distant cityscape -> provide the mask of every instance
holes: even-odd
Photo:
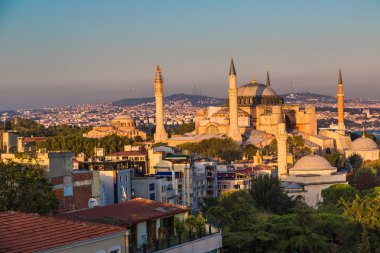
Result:
[[[119,113],[124,111],[135,118],[137,127],[146,126],[150,126],[155,124],[155,103],[154,98],[131,98],[108,103],[75,105],[60,107],[52,107],[29,109],[10,110],[1,112],[1,121],[8,120],[16,116],[33,120],[45,126],[59,125],[64,124],[80,126],[95,126],[107,124],[110,121]],[[165,98],[165,103],[164,107],[165,115],[164,121],[166,126],[176,126],[181,124],[194,122],[194,117],[199,109],[209,106],[219,106],[225,104],[225,99],[194,95],[180,94],[174,94]],[[345,118],[347,130],[353,131],[372,130],[380,130],[380,101],[358,98],[345,98]],[[335,97],[304,92],[305,93],[291,93],[282,95],[286,103],[305,105],[313,105],[316,107],[318,123],[318,128],[326,128],[336,123],[337,106]]]

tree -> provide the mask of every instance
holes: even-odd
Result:
[[[195,130],[195,123],[184,123],[173,129],[173,134],[178,135],[183,135],[183,134],[191,132]]]
[[[225,151],[238,150],[238,146],[236,142],[230,138],[209,138],[211,139],[203,140],[198,143],[187,143],[179,145],[178,147],[183,150],[188,150],[194,153],[201,154],[199,155],[217,158],[221,158],[221,154]]]
[[[359,245],[358,246],[358,253],[367,253],[371,251],[371,249],[368,235],[368,231],[365,229],[363,229],[361,236],[361,240]]]
[[[297,160],[306,155],[311,154],[311,150],[305,144],[305,142],[302,136],[289,136],[287,139],[288,150],[293,154],[296,160]]]
[[[220,156],[221,159],[226,161],[229,162],[235,161],[237,160],[241,160],[242,158],[242,152],[238,150],[230,149],[232,150],[226,150],[221,153]]]
[[[373,188],[378,185],[377,178],[370,168],[360,168],[356,170],[353,177],[353,185],[359,190],[367,190]]]
[[[192,235],[196,226],[196,217],[193,215],[188,215],[185,220],[186,225],[189,232],[190,241],[192,239]]]
[[[346,167],[345,166],[346,159],[345,156],[336,151],[331,152],[330,154],[326,152],[325,158],[328,160],[333,167],[342,168]]]
[[[30,165],[25,165],[12,162],[7,163],[0,163],[0,211],[6,211],[10,210],[24,212],[45,214],[54,213],[58,210],[59,203],[52,190],[52,186],[44,176],[42,168]]]
[[[195,221],[195,225],[194,223],[195,227],[196,233],[199,239],[201,237],[205,230],[206,220],[203,216],[202,213],[199,213],[196,218]]]
[[[330,210],[335,208],[339,211],[342,207],[341,203],[341,199],[343,199],[347,201],[352,201],[356,196],[359,193],[357,189],[352,186],[348,184],[335,184],[323,190],[322,190],[321,194],[323,199],[323,202],[319,204],[319,209],[321,210],[325,210],[329,208],[331,208]]]
[[[258,150],[259,149],[255,146],[251,144],[248,145],[243,147],[242,150],[243,154],[248,158],[246,159],[253,159],[253,158],[256,154],[256,153]]]
[[[355,170],[361,167],[363,163],[363,160],[360,155],[356,154],[354,154],[348,157],[348,161],[354,169]]]
[[[288,213],[289,209],[293,207],[293,203],[289,197],[287,196],[281,183],[276,177],[272,177],[268,175],[264,175],[255,179],[253,182],[252,189],[250,192],[256,207],[271,212],[279,214],[284,213]]]
[[[357,195],[353,201],[349,201],[341,200],[344,207],[344,211],[343,214],[350,220],[357,223],[361,224],[363,227],[373,229],[380,229],[380,196],[373,198],[368,196],[360,197]]]

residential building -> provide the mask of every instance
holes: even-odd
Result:
[[[58,217],[62,218],[120,226],[130,230],[129,245],[133,247],[133,252],[160,252],[164,253],[184,252],[188,253],[209,252],[219,252],[222,246],[222,239],[220,231],[206,224],[204,231],[206,232],[196,238],[189,238],[184,236],[179,240],[174,224],[174,219],[185,220],[188,214],[189,208],[185,206],[177,205],[139,198],[137,198],[118,204],[76,211],[58,215]]]

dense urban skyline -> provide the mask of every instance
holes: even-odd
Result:
[[[313,2],[295,1],[287,2],[261,1],[249,2],[213,1],[185,2],[166,1],[130,2],[74,1],[56,2],[38,0],[34,1],[0,1],[0,109],[61,105],[111,101],[131,96],[136,97],[151,96],[152,92],[155,64],[160,63],[164,73],[166,94],[182,93],[192,93],[195,85],[202,94],[218,97],[227,97],[226,93],[229,58],[234,57],[238,76],[238,85],[244,84],[255,78],[264,83],[266,67],[270,68],[272,84],[279,93],[289,92],[291,79],[296,92],[306,90],[331,95],[336,94],[337,65],[342,62],[345,90],[347,97],[361,97],[378,98],[380,73],[380,20],[378,16],[380,5],[379,1],[325,1]]]

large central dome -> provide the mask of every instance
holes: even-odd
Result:
[[[241,106],[253,106],[263,104],[267,104],[274,105],[283,104],[283,100],[270,86],[260,83],[255,82],[257,81],[253,81],[245,85],[239,87],[237,92],[238,98],[238,104]]]
[[[277,94],[271,87],[264,84],[258,83],[254,81],[252,81],[252,82],[245,85],[239,87],[238,90],[238,96],[256,97],[257,96],[278,96]]]

